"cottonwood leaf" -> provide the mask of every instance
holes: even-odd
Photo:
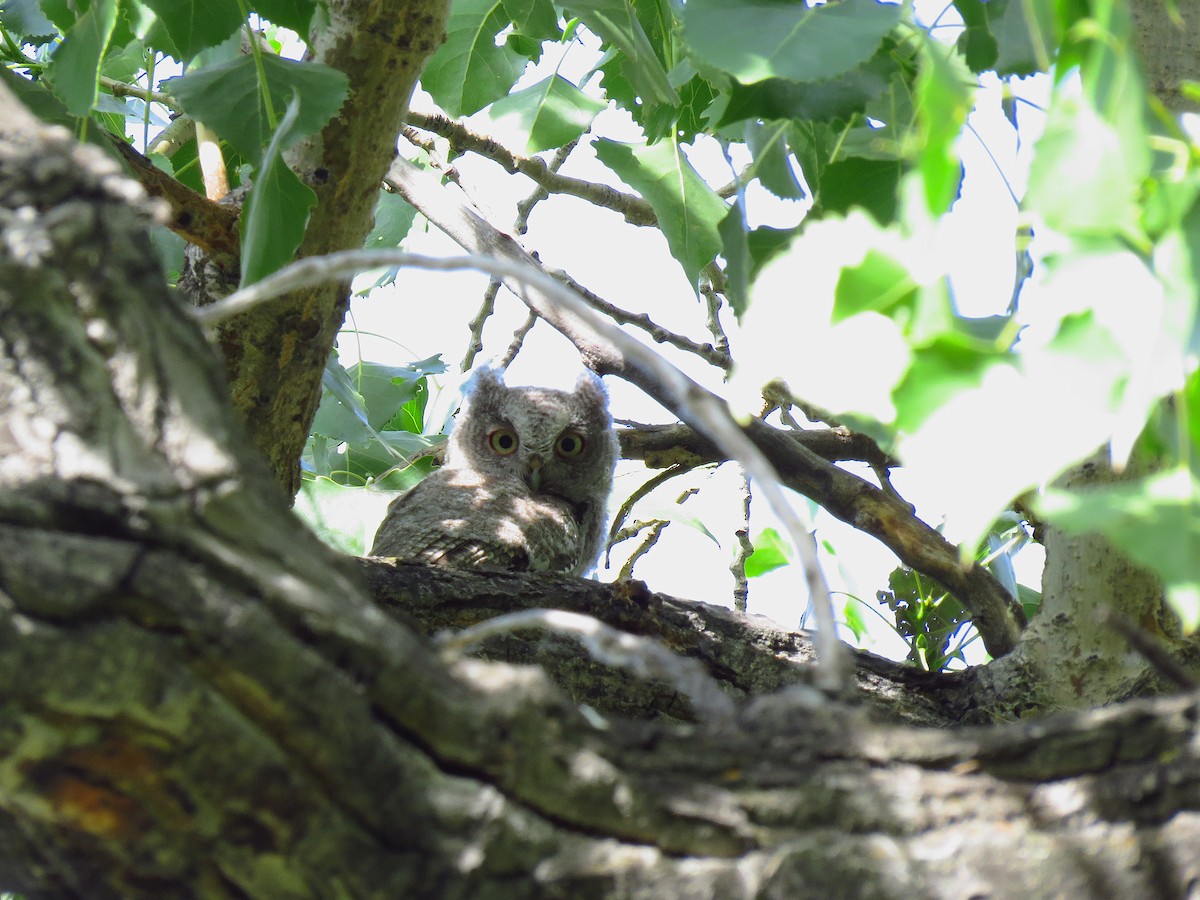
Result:
[[[593,145],[598,158],[638,192],[654,209],[673,256],[683,268],[691,284],[696,285],[701,269],[715,258],[723,247],[719,227],[730,208],[694,170],[678,146],[666,140],[650,146],[636,146],[599,138]]]
[[[258,159],[263,146],[272,135],[266,106],[260,88],[256,65],[251,57],[240,58],[168,80],[163,84],[183,105],[185,110],[205,124],[249,159]],[[286,149],[304,136],[318,131],[336,114],[348,93],[348,79],[345,74],[319,63],[300,63],[265,54],[262,59],[267,88],[276,112],[286,109],[295,97],[297,104],[295,118],[285,130],[280,125],[281,149]]]
[[[695,57],[724,70],[746,85],[774,77],[800,82],[831,78],[858,66],[874,54],[884,36],[900,21],[902,7],[898,4],[885,4],[860,0],[848,0],[811,7],[801,3],[780,3],[767,0],[689,0],[683,11],[684,37]]]

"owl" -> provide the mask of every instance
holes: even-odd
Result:
[[[371,555],[452,568],[581,574],[595,563],[602,545],[606,507],[618,451],[605,391],[598,378],[585,372],[572,392],[540,388],[506,386],[496,370],[485,367],[474,376],[449,439],[445,465],[391,503],[374,539]]]

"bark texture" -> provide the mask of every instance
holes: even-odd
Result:
[[[1200,107],[1194,98],[1187,97],[1181,89],[1183,82],[1200,80],[1200,3],[1195,0],[1175,0],[1171,4],[1158,0],[1131,0],[1130,4],[1135,42],[1150,91],[1172,112],[1197,111]]]
[[[360,247],[371,227],[381,181],[395,153],[395,143],[423,64],[443,41],[449,0],[421,0],[350,2],[328,2],[328,19],[311,36],[310,57],[347,74],[351,91],[340,112],[319,134],[288,153],[289,165],[318,195],[298,257]],[[299,461],[319,402],[322,373],[348,305],[348,284],[323,284],[281,299],[267,308],[254,310],[219,327],[219,344],[226,363],[234,406],[286,492],[293,496],[299,487]],[[202,258],[191,263],[202,285],[229,283]],[[195,301],[202,304],[218,297],[197,296]]]
[[[664,668],[664,720],[635,721],[583,705],[533,667],[473,659],[424,639],[411,624],[426,615],[460,625],[452,590],[463,590],[460,607],[487,599],[486,579],[458,589],[431,572],[387,587],[385,610],[372,601],[361,574],[316,541],[299,523],[232,413],[216,356],[164,286],[141,225],[146,205],[110,162],[37,123],[0,87],[0,696],[0,887],[39,897],[769,897],[1186,897],[1200,881],[1200,696],[1192,694],[1001,727],[930,729],[884,721],[872,705],[834,702],[800,682],[763,696],[797,674],[796,643],[766,631],[742,643],[717,634],[744,621],[625,587],[607,599],[627,626],[686,648],[738,696],[694,721],[693,689]],[[584,605],[561,582],[529,581],[528,590]],[[498,582],[492,601],[517,593],[517,581]]]

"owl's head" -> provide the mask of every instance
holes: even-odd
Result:
[[[572,503],[591,502],[603,504],[610,489],[618,450],[605,390],[598,377],[585,372],[571,392],[535,387],[507,387],[496,369],[483,368],[471,379],[463,408],[450,435],[446,466],[468,467],[487,473],[519,477],[533,492],[557,496]]]

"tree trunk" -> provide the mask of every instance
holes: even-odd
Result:
[[[351,92],[339,113],[320,134],[302,142],[288,154],[289,164],[318,197],[297,256],[302,257],[361,247],[371,228],[382,179],[395,154],[396,139],[408,109],[409,99],[425,62],[443,41],[449,0],[370,0],[361,2],[329,2],[327,17],[312,39],[310,57],[347,74]],[[348,283],[323,283],[278,300],[268,308],[254,310],[219,326],[218,340],[227,368],[234,406],[286,492],[293,496],[301,486],[299,462],[319,403],[323,371],[349,304]],[[220,298],[206,293],[206,287],[237,282],[237,272],[213,272],[236,264],[236,260],[191,259],[189,278],[180,281],[192,286],[193,301],[202,304]]]
[[[411,627],[422,611],[478,597],[486,578],[456,589],[429,572],[391,590],[387,613],[371,599],[360,574],[303,529],[232,413],[216,356],[164,286],[142,225],[148,206],[104,158],[35,121],[0,87],[0,342],[0,692],[0,886],[38,897],[781,897],[1184,897],[1200,879],[1200,697],[1187,695],[997,728],[937,730],[883,722],[876,704],[835,702],[800,683],[766,696],[758,694],[792,680],[801,643],[744,627],[742,618],[648,596],[633,586],[580,588],[630,631],[656,635],[718,674],[726,687],[644,644],[584,637],[595,667],[654,663],[662,721],[638,722],[584,706],[535,668],[468,658],[452,646],[437,648]],[[569,597],[565,582],[529,580],[529,591]],[[924,691],[954,690],[962,679],[929,679]]]

